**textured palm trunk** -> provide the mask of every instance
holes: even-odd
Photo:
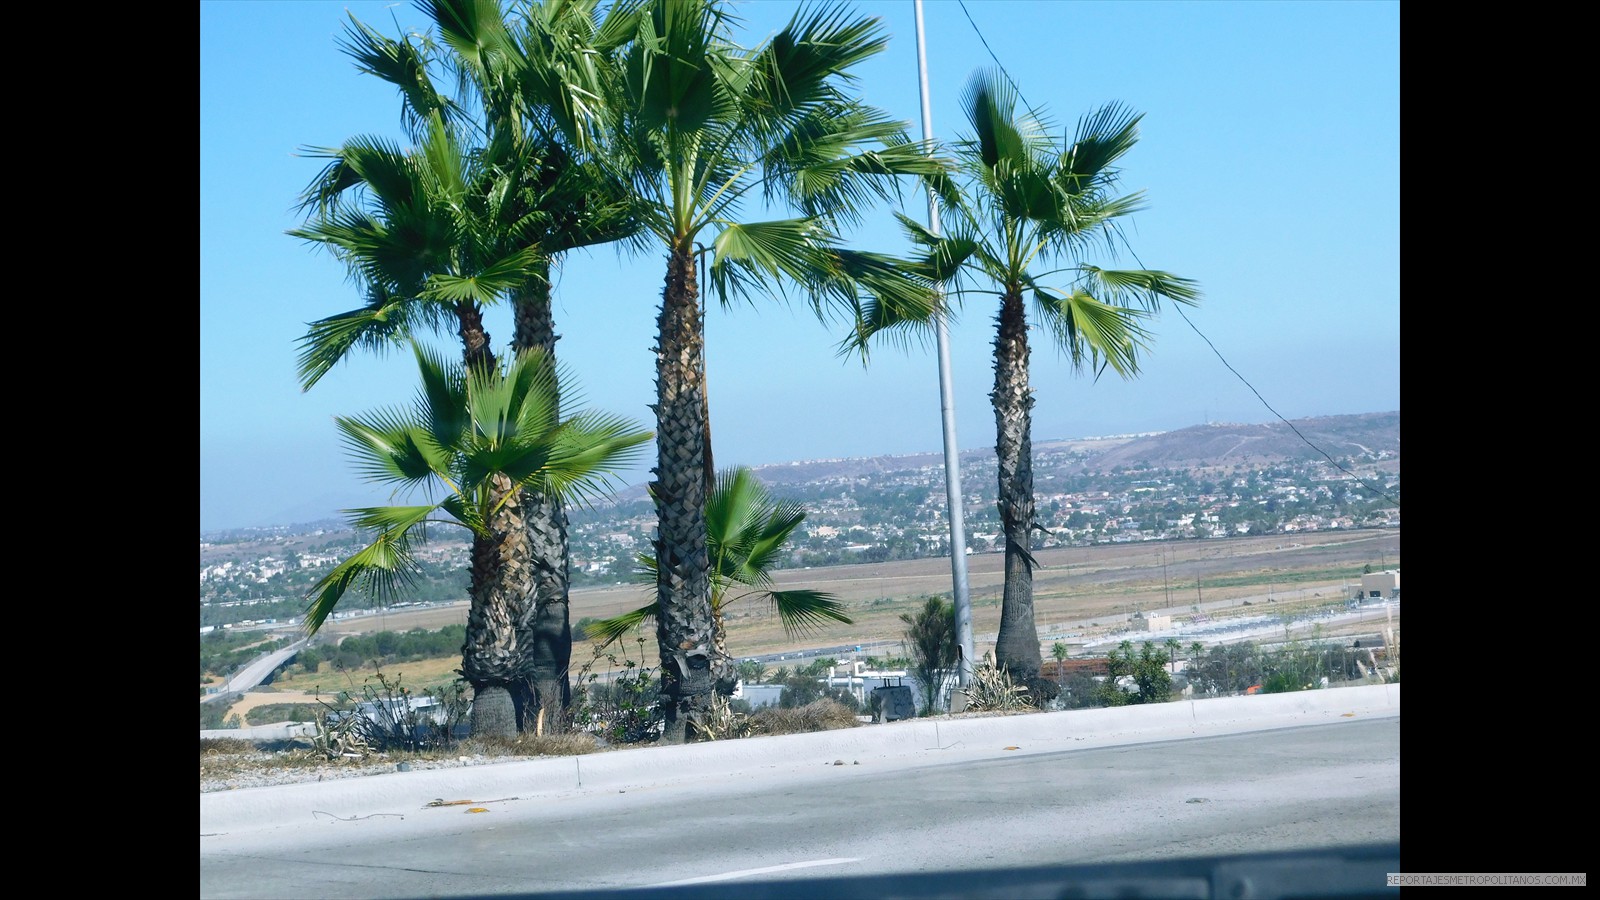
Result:
[[[657,636],[661,661],[661,701],[664,718],[663,743],[682,743],[695,737],[708,712],[717,682],[732,679],[732,667],[717,647],[714,616],[711,607],[705,509],[707,493],[705,412],[703,386],[703,335],[692,251],[683,247],[671,253],[658,323],[656,416],[658,459],[652,489],[658,514],[656,546],[658,603]]]
[[[481,309],[474,303],[458,303],[455,307],[457,319],[458,334],[462,340],[464,360],[469,368],[482,364],[493,366],[495,361],[490,344],[490,337],[484,327]]]
[[[510,738],[518,734],[518,699],[527,695],[526,663],[519,652],[518,617],[525,598],[530,594],[527,540],[519,499],[511,500],[489,521],[486,533],[473,536],[469,591],[470,604],[463,650],[462,675],[474,690],[471,725],[473,735]],[[455,308],[465,364],[469,367],[494,367],[496,362],[480,309],[475,303],[459,303]],[[511,488],[510,479],[500,476],[491,484],[491,509]]]
[[[520,632],[519,645],[528,658],[529,681],[516,698],[522,730],[534,729],[540,722],[545,733],[563,733],[571,700],[570,666],[572,646],[570,619],[570,559],[568,521],[559,496],[524,490],[522,501],[528,532],[533,590],[516,612]],[[513,350],[519,354],[538,347],[554,367],[556,341],[550,297],[549,268],[547,263],[513,299],[515,322]]]
[[[1031,411],[1034,401],[1029,384],[1027,328],[1020,291],[1009,291],[1003,296],[995,346],[995,384],[991,395],[997,426],[996,449],[998,465],[998,507],[1006,542],[1002,612],[996,647],[997,662],[1018,682],[1032,684],[1038,680],[1042,659],[1034,616],[1032,558],[1028,548],[1035,514],[1031,448]]]
[[[532,555],[520,495],[515,495],[487,522],[486,533],[473,537],[469,592],[470,602],[463,653],[462,675],[475,691],[471,723],[474,736],[515,738],[518,728],[514,698],[529,679],[527,659],[521,650],[515,613],[533,590],[533,574],[528,562]],[[511,492],[511,481],[503,475],[494,477],[492,491],[502,497]]]

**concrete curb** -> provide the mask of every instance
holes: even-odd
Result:
[[[232,834],[313,823],[319,815],[343,818],[414,813],[434,800],[553,796],[665,785],[707,778],[725,779],[756,770],[894,758],[906,765],[933,765],[1019,753],[1035,753],[1226,734],[1399,714],[1399,685],[1393,684],[1113,708],[960,719],[929,718],[802,735],[761,737],[674,747],[654,747],[459,768],[389,773],[329,781],[200,794],[200,835]]]

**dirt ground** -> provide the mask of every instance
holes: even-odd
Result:
[[[1349,597],[1366,566],[1377,570],[1400,568],[1400,530],[1376,529],[1178,542],[1117,544],[1040,551],[1035,576],[1035,617],[1042,640],[1053,631],[1116,627],[1135,611],[1191,614],[1195,606],[1273,600],[1278,611],[1332,603]],[[730,602],[727,609],[728,647],[737,656],[790,652],[804,648],[901,640],[900,614],[917,608],[921,596],[951,592],[951,560],[944,558],[808,569],[779,570],[775,579],[778,589],[806,587],[831,592],[846,604],[855,625],[836,624],[801,636],[785,635],[771,606],[753,598]],[[1003,579],[1003,554],[969,555],[967,569],[976,648],[980,655],[998,630]],[[328,622],[324,633],[364,633],[382,630],[434,629],[466,621],[467,604],[463,601],[446,607],[399,611]],[[638,585],[573,590],[571,619],[611,617],[649,602],[648,587]],[[582,645],[574,648],[575,663],[589,658]]]
[[[1035,619],[1045,650],[1058,638],[1073,646],[1086,639],[1127,630],[1132,612],[1166,612],[1180,619],[1202,611],[1216,618],[1260,611],[1257,604],[1281,614],[1343,604],[1355,589],[1363,570],[1399,569],[1401,537],[1397,528],[1170,543],[1125,544],[1040,551],[1035,576]],[[931,559],[777,572],[776,587],[822,589],[842,599],[856,623],[819,629],[803,636],[786,635],[770,606],[752,598],[731,602],[727,610],[728,647],[736,657],[777,654],[812,648],[893,642],[893,646],[873,648],[868,653],[901,655],[902,613],[916,609],[926,594],[949,594],[952,582],[950,559]],[[967,557],[975,650],[979,656],[992,648],[999,624],[1003,571],[1002,554],[984,554]],[[467,604],[463,600],[452,605],[330,621],[322,630],[327,635],[438,628],[466,622]],[[571,619],[615,616],[650,601],[645,585],[574,590]],[[279,689],[249,692],[229,709],[241,715],[262,704],[315,703],[315,693]],[[1323,631],[1323,637],[1377,633],[1400,622],[1375,616]],[[445,673],[460,662],[457,658],[403,666],[406,683],[419,684],[435,669]],[[653,634],[645,633],[645,645],[629,642],[634,659],[653,657]],[[584,641],[573,648],[574,669],[593,658],[591,646]]]

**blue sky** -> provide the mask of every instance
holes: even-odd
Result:
[[[925,0],[924,9],[934,136],[949,141],[966,129],[957,101],[971,73],[1000,59],[1028,102],[1064,129],[1098,106],[1117,100],[1144,114],[1139,145],[1124,159],[1122,185],[1146,193],[1147,207],[1133,217],[1128,241],[1142,264],[1195,279],[1205,294],[1199,307],[1160,316],[1138,379],[1076,375],[1036,331],[1032,359],[1035,440],[1169,430],[1211,421],[1242,422],[1399,410],[1399,3],[1385,0],[1207,2],[1003,0]],[[415,364],[403,356],[357,356],[302,393],[295,375],[296,345],[308,322],[359,305],[339,263],[284,233],[301,223],[294,200],[320,167],[295,151],[369,133],[401,140],[398,97],[378,79],[358,73],[336,44],[350,14],[387,35],[422,23],[411,3],[325,0],[203,0],[200,4],[200,530],[307,521],[386,497],[351,473],[331,419],[410,400]],[[837,332],[777,298],[707,313],[708,383],[718,465],[937,451],[942,445],[937,363],[934,347],[877,350],[869,367],[836,354]],[[654,318],[666,269],[660,253],[628,255],[602,248],[566,258],[555,283],[558,351],[588,403],[652,426]],[[992,297],[965,300],[950,331],[958,441],[963,449],[992,447]],[[870,0],[853,8],[882,18],[891,37],[887,51],[859,67],[861,94],[921,132],[913,0]],[[778,30],[799,6],[787,0],[738,3],[747,46]],[[852,238],[863,248],[899,249],[889,207],[883,207]],[[490,309],[488,326],[498,348],[512,336],[508,313]],[[926,200],[908,192],[904,211],[925,222]],[[647,481],[649,458],[624,480]],[[1127,254],[1103,264],[1137,265]]]

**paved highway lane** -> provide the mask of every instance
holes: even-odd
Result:
[[[305,647],[308,641],[302,638],[281,649],[259,656],[243,667],[222,686],[217,693],[202,696],[199,702],[203,703],[233,694],[249,690],[259,685],[273,672]]]
[[[531,798],[475,798],[480,814],[455,806],[420,811],[402,826],[389,817],[346,821],[328,813],[314,825],[232,841],[228,835],[202,839],[201,897],[415,898],[670,886],[1179,859],[1399,842],[1399,716],[1361,716],[1328,724],[1060,751],[1003,753],[952,746],[947,761],[912,766],[886,758],[786,767],[730,778]]]

